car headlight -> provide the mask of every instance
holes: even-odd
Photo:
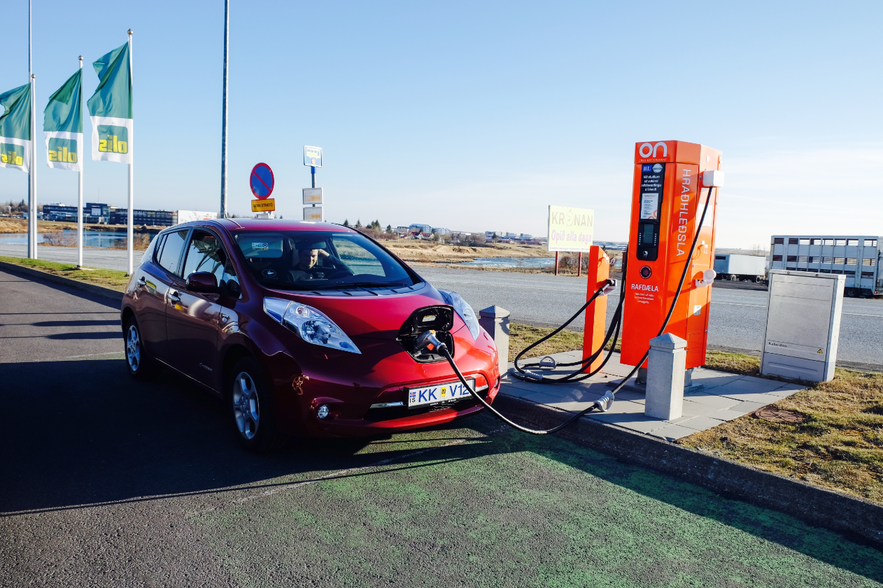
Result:
[[[477,340],[480,330],[479,323],[475,313],[471,306],[458,294],[452,291],[443,290],[439,290],[446,303],[452,306],[467,326],[474,340]]]
[[[314,307],[296,302],[275,298],[264,298],[264,310],[270,317],[297,334],[300,338],[309,343],[357,354],[362,354],[349,337],[329,318],[323,313]]]

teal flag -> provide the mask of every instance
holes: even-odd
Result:
[[[87,102],[92,121],[92,160],[103,160],[129,163],[133,162],[133,99],[129,44],[124,45],[106,54],[92,64],[99,78],[99,84],[94,94]]]
[[[0,167],[14,168],[25,172],[29,171],[31,145],[30,118],[31,109],[31,85],[27,84],[0,94],[0,105],[4,109],[0,119]]]
[[[49,167],[77,171],[82,171],[82,150],[83,140],[81,102],[81,92],[82,70],[78,70],[75,74],[70,77],[59,90],[50,97],[49,102],[44,111],[44,133],[47,149],[47,163]]]

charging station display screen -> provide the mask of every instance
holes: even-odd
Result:
[[[640,220],[659,220],[659,209],[664,186],[665,164],[660,163],[642,165],[641,186],[641,201]]]
[[[640,204],[640,218],[638,236],[638,258],[647,261],[655,261],[658,256],[660,221],[660,210],[664,189],[665,163],[649,163],[641,165]]]

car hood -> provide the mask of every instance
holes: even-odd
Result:
[[[326,294],[314,296],[299,294],[289,294],[281,297],[312,306],[327,315],[351,338],[363,338],[395,340],[402,326],[415,310],[429,306],[447,305],[440,293],[428,283],[418,291],[403,293],[374,293],[368,296],[330,295]],[[454,312],[454,327],[451,331],[457,331],[465,325],[458,315]]]

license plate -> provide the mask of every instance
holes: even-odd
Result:
[[[410,408],[421,406],[460,400],[471,395],[464,385],[459,381],[455,382],[447,383],[431,386],[409,389],[408,405]],[[469,386],[474,389],[475,383],[474,379],[468,379]]]

